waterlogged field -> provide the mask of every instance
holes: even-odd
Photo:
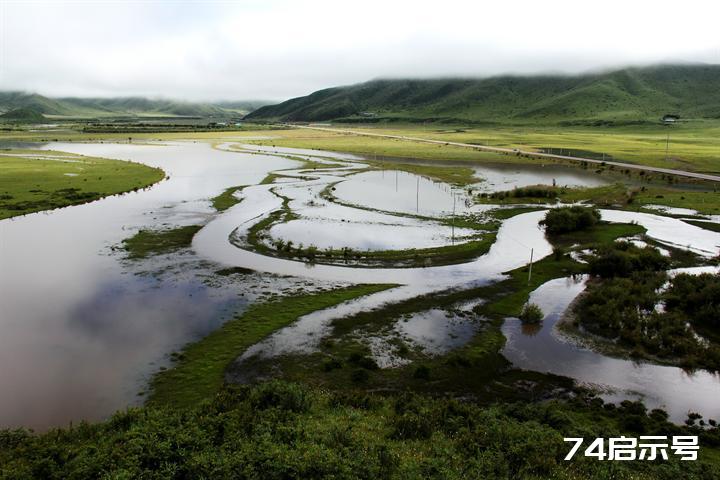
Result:
[[[492,457],[467,468],[479,475],[501,468],[507,475],[607,475],[603,465],[585,463],[568,470],[560,460],[566,453],[562,438],[583,429],[597,436],[651,432],[701,435],[701,462],[690,469],[714,474],[720,454],[717,428],[694,417],[683,427],[688,412],[719,418],[720,379],[700,367],[690,372],[675,364],[656,365],[650,357],[632,361],[628,352],[602,350],[558,334],[560,319],[584,289],[593,259],[622,239],[663,251],[663,268],[714,267],[720,248],[713,186],[702,182],[666,184],[612,171],[579,168],[469,150],[297,130],[268,130],[244,134],[192,133],[180,141],[117,143],[55,142],[33,146],[33,161],[52,156],[64,174],[80,160],[104,158],[130,160],[169,177],[151,188],[47,213],[2,220],[0,298],[5,314],[0,321],[0,364],[0,384],[12,387],[13,395],[0,398],[0,426],[46,429],[80,420],[101,420],[125,406],[149,404],[83,431],[113,439],[100,450],[124,449],[129,439],[120,424],[145,431],[155,419],[177,435],[196,425],[181,462],[198,458],[231,440],[196,423],[211,411],[244,425],[253,418],[275,433],[288,420],[310,422],[305,434],[336,452],[315,452],[333,464],[316,467],[328,472],[359,467],[335,448],[374,450],[367,466],[369,476],[420,475],[434,462],[447,462],[448,456],[428,447],[433,441],[467,459],[492,450]],[[557,203],[588,201],[602,205],[600,222],[584,230],[548,235],[540,223]],[[278,448],[258,447],[259,431],[231,441],[245,447],[245,464],[266,475],[269,457],[300,454],[278,436],[263,437]],[[20,471],[40,458],[17,461],[18,448],[45,452],[56,439],[21,435],[0,449],[0,460]],[[491,446],[476,444],[488,425],[511,425],[517,435],[536,438],[537,444],[525,442],[516,462],[505,430]],[[89,451],[55,465],[68,474],[105,462]],[[434,131],[423,127],[416,135],[467,141],[489,129]],[[664,478],[650,467],[627,466],[617,471],[619,478]],[[543,311],[539,325],[522,324],[518,319],[529,299]],[[706,150],[688,150],[688,161],[701,171]],[[615,156],[625,140],[614,138],[603,145]],[[84,435],[75,430],[66,439],[82,450]],[[672,461],[660,472],[668,478],[683,470]],[[185,465],[187,472],[208,472],[198,459]],[[217,463],[214,472],[236,471],[237,465]],[[513,131],[494,138],[512,146]],[[588,139],[583,148],[594,151],[600,137]],[[687,210],[661,210],[670,205],[677,199]],[[552,147],[551,139],[537,136],[537,146]],[[124,469],[141,475],[141,462]],[[465,400],[430,400],[438,394]],[[268,459],[250,455],[267,449]]]

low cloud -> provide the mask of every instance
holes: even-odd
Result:
[[[280,100],[330,86],[354,83],[380,77],[486,76],[505,73],[574,72],[675,61],[720,63],[720,43],[716,23],[720,15],[720,2],[691,0],[683,2],[610,0],[602,2],[552,1],[544,2],[512,0],[503,2],[454,1],[387,1],[343,2],[323,0],[303,2],[279,1],[200,2],[174,1],[122,2],[0,1],[0,88],[26,90],[54,96],[160,96],[192,100],[255,99]]]

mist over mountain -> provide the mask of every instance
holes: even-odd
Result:
[[[151,117],[241,117],[265,103],[260,101],[245,101],[206,103],[190,102],[162,99],[151,99],[140,97],[96,98],[80,98],[74,97],[52,98],[37,94],[16,91],[10,92],[0,92],[0,114],[9,119],[67,118]]]
[[[530,122],[630,122],[656,120],[668,112],[686,118],[720,118],[720,65],[691,65],[664,65],[579,75],[502,76],[487,78],[379,79],[359,84],[320,90],[306,96],[291,99],[276,105],[268,105],[251,112],[246,118],[256,120],[296,121],[393,121]]]

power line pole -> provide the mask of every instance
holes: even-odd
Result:
[[[453,210],[451,222],[452,232],[451,238],[452,242],[453,245],[454,243],[454,224],[456,208],[456,197],[454,193],[455,192],[452,192],[453,198]]]
[[[669,132],[668,132],[666,140],[666,151],[665,158],[666,162],[668,160],[669,148]]]
[[[533,262],[533,256],[534,250],[535,249],[531,248],[530,259],[529,267],[528,280],[528,285],[530,285],[531,281],[532,268]]]
[[[418,175],[417,179],[416,194],[416,210],[418,214],[419,212],[419,186],[420,178]]]

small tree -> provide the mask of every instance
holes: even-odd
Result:
[[[531,303],[526,303],[521,312],[519,317],[521,321],[525,324],[538,324],[544,319],[544,315],[541,309],[537,304]]]

